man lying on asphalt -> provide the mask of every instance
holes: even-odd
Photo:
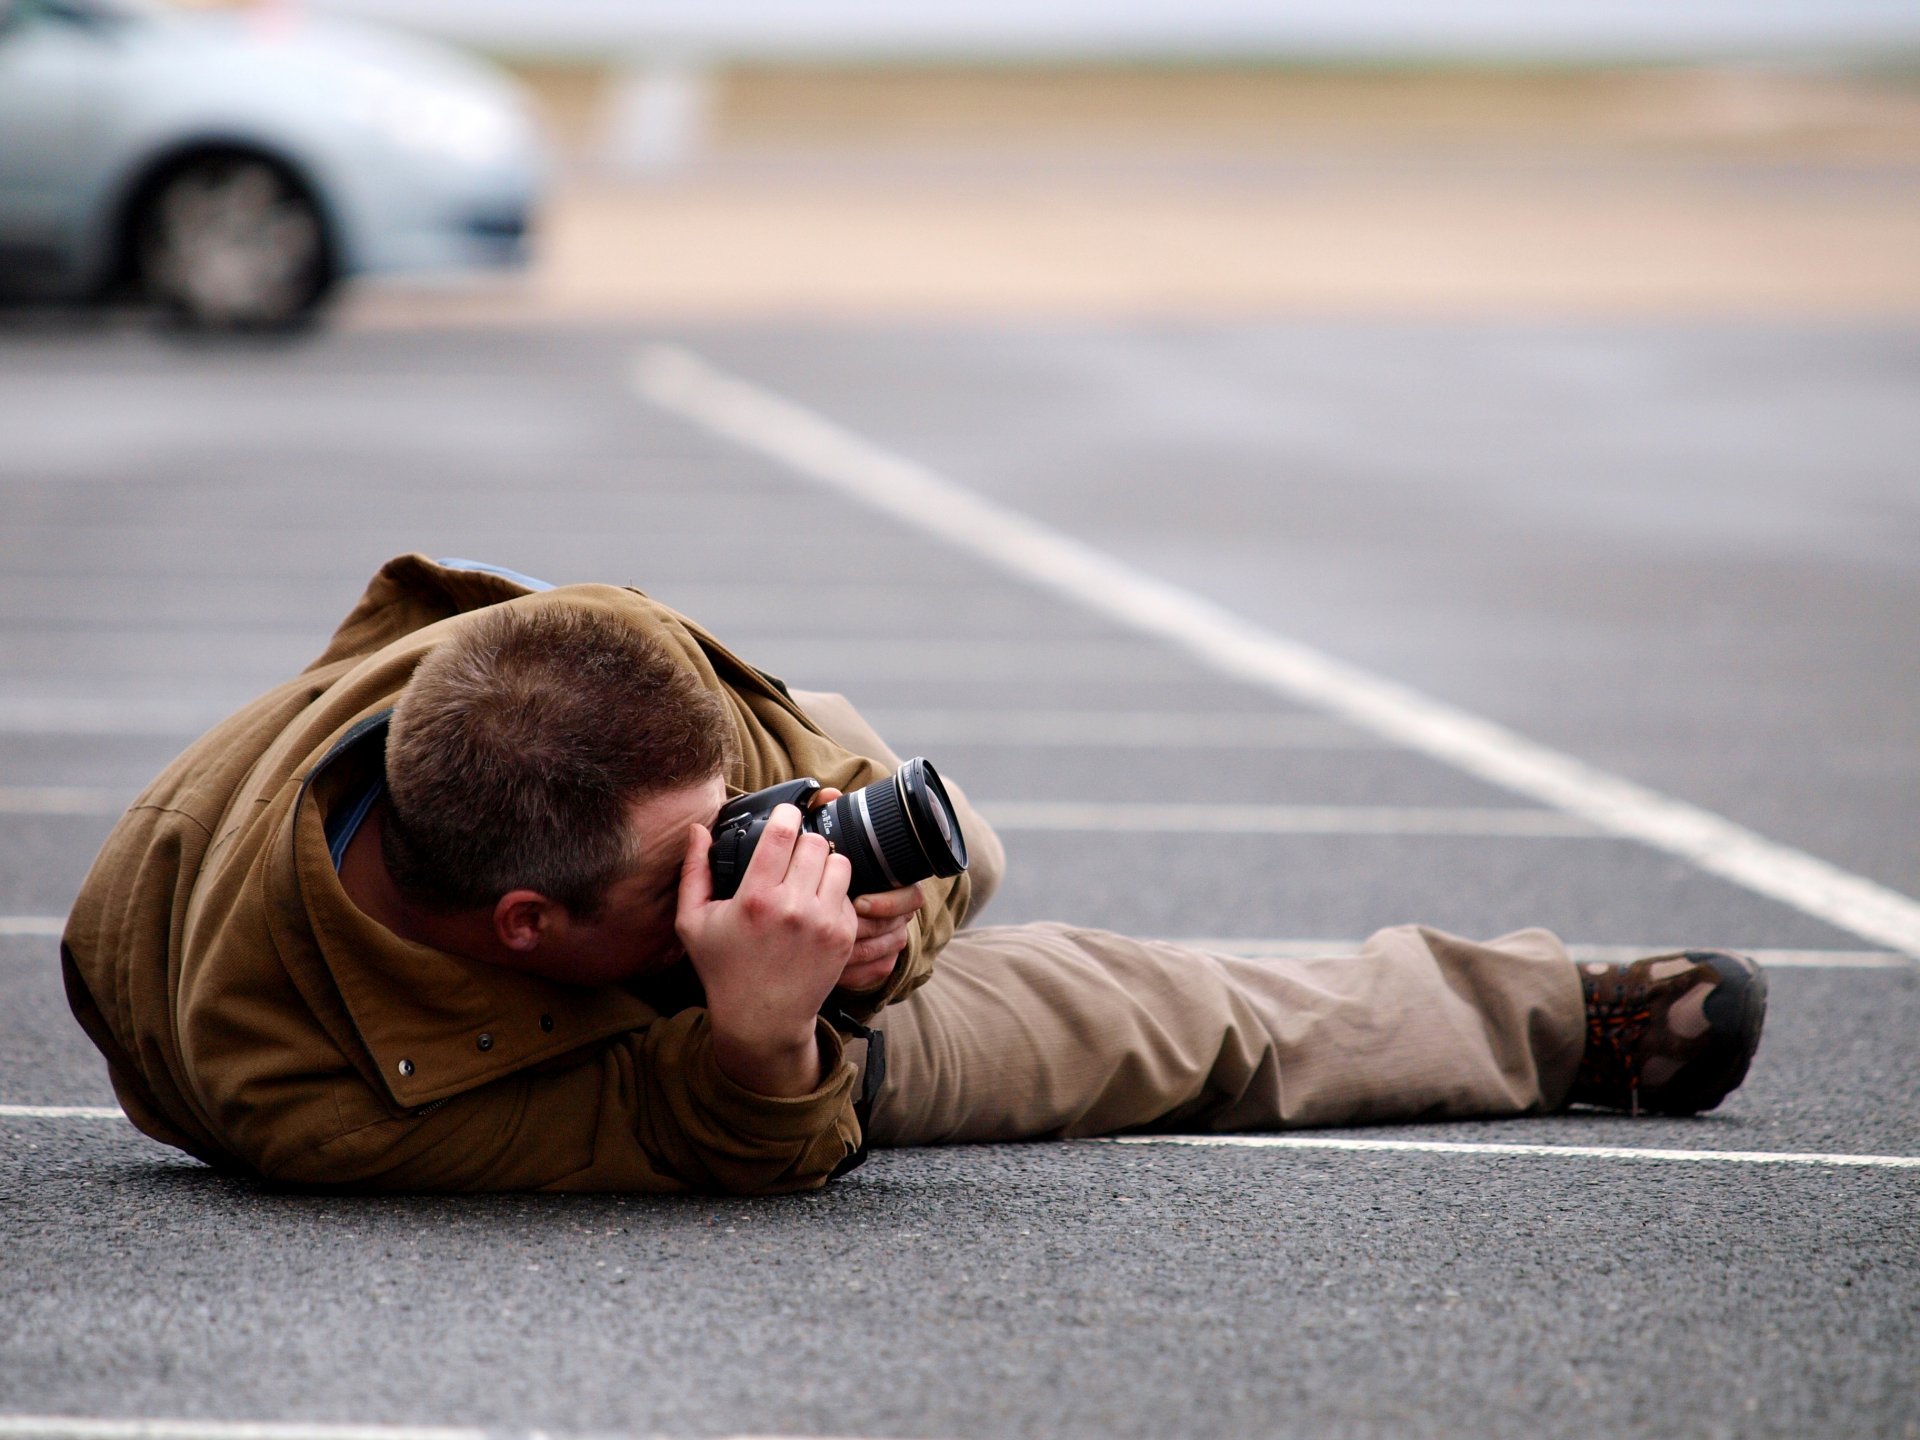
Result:
[[[875,1145],[1087,1136],[1147,1127],[1228,1131],[1550,1111],[1574,1102],[1673,1114],[1709,1109],[1743,1079],[1764,1019],[1765,979],[1749,960],[1706,951],[1576,968],[1554,937],[1536,929],[1481,945],[1413,926],[1379,932],[1356,957],[1256,962],[1054,924],[960,929],[987,901],[1003,868],[999,842],[956,787],[948,792],[972,862],[964,873],[849,897],[851,863],[787,804],[773,810],[730,899],[716,897],[709,828],[728,797],[811,776],[829,800],[886,778],[901,763],[841,697],[794,692],[741,661],[692,623],[634,590],[594,585],[555,588],[491,567],[407,555],[386,565],[314,664],[196,741],[136,802],[108,839],[76,902],[61,947],[70,1003],[109,1063],[118,1099],[139,1128],[212,1164],[287,1182],[417,1190],[555,1189],[774,1192],[816,1187]],[[884,1007],[887,1067],[854,1065],[845,1042]]]

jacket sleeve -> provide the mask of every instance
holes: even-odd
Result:
[[[517,1073],[411,1116],[372,1120],[271,1168],[268,1178],[290,1182],[418,1192],[528,1191],[715,1192],[748,1195],[818,1189],[860,1142],[853,1108],[855,1073],[835,1032],[823,1022],[818,1029],[825,1077],[818,1089],[804,1096],[777,1099],[745,1090],[717,1066],[705,1010],[692,1009],[624,1034],[579,1062]]]

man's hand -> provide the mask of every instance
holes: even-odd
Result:
[[[838,981],[839,987],[857,993],[879,988],[887,981],[907,943],[912,917],[923,907],[924,897],[916,885],[861,896],[853,902],[858,919],[857,937],[851,959]]]
[[[855,994],[879,988],[889,979],[902,951],[906,947],[911,919],[925,904],[917,885],[859,896],[853,903],[859,920],[855,950],[837,985]],[[809,809],[818,809],[841,797],[843,792],[834,787],[824,787],[813,796]]]
[[[714,900],[708,856],[712,838],[705,826],[692,825],[680,879],[676,930],[705,989],[718,1063],[732,1080],[757,1094],[799,1096],[817,1087],[821,1078],[816,1032],[817,1009],[851,966],[860,925],[847,895],[852,866],[820,836],[800,833],[801,811],[786,804],[773,811],[732,899]]]

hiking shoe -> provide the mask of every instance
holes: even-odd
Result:
[[[1567,1103],[1669,1115],[1687,1115],[1710,1110],[1742,1082],[1759,1041],[1765,1016],[1767,980],[1754,960],[1722,952],[1692,951],[1644,958],[1625,964],[1579,963],[1586,1008],[1587,1044]]]

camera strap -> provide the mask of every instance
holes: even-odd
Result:
[[[867,1046],[860,1091],[854,1105],[855,1115],[860,1128],[860,1141],[857,1149],[842,1160],[829,1178],[837,1178],[859,1167],[868,1158],[871,1108],[886,1075],[885,1034],[878,1029],[864,1025],[841,1010],[826,1017],[836,1030],[851,1038],[864,1040]]]

